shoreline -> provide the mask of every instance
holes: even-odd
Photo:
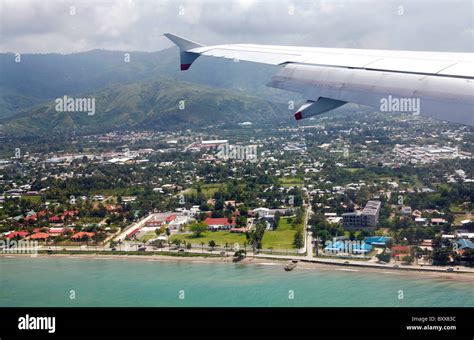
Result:
[[[284,259],[268,258],[248,257],[238,262],[233,262],[233,257],[190,256],[154,255],[98,254],[91,253],[89,254],[40,254],[33,256],[30,254],[0,254],[0,258],[52,258],[75,259],[94,259],[105,260],[103,259],[117,260],[121,259],[154,262],[152,261],[161,262],[210,263],[225,263],[245,265],[255,265],[280,266],[282,271],[288,260]],[[295,270],[317,270],[337,272],[342,271],[348,273],[371,273],[387,275],[426,277],[434,279],[442,279],[452,281],[474,281],[474,274],[467,272],[449,272],[438,270],[419,270],[416,268],[407,268],[379,267],[358,265],[313,262],[306,260],[300,259]]]

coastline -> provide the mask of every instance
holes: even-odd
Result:
[[[90,259],[105,260],[103,259],[118,260],[122,259],[141,261],[201,263],[224,263],[238,265],[264,265],[280,267],[282,271],[288,260],[284,259],[268,258],[248,257],[236,263],[234,262],[232,257],[208,256],[196,256],[188,257],[184,256],[162,255],[137,255],[115,254],[97,254],[93,253],[85,254],[40,254],[33,256],[30,254],[0,254],[0,258],[51,258],[74,259]],[[311,270],[334,271],[339,271],[359,273],[370,273],[387,275],[408,276],[413,276],[436,279],[463,281],[470,281],[474,282],[474,274],[469,272],[449,272],[438,270],[419,270],[415,268],[399,267],[401,268],[385,267],[380,267],[346,264],[324,263],[307,261],[303,258],[297,264],[296,270]]]

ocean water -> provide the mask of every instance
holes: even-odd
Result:
[[[340,268],[307,269],[297,268],[291,272],[285,272],[281,265],[251,265],[227,263],[208,263],[164,262],[144,259],[80,258],[39,257],[35,258],[0,258],[0,306],[65,306],[69,307],[90,306],[144,306],[189,307],[193,306],[212,307],[303,306],[326,307],[402,306],[411,307],[474,306],[474,286],[473,282],[398,273],[347,271]]]

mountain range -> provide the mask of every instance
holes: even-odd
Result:
[[[13,136],[24,135],[46,135],[56,130],[67,130],[79,133],[95,133],[120,129],[139,129],[152,128],[161,130],[223,124],[235,124],[245,120],[262,121],[289,120],[287,101],[292,100],[298,103],[303,99],[296,95],[264,86],[276,71],[276,67],[242,62],[229,65],[232,61],[223,60],[211,61],[205,58],[199,58],[188,72],[179,71],[178,49],[172,48],[156,52],[126,52],[97,50],[72,54],[25,54],[20,56],[20,61],[16,62],[17,56],[12,53],[0,53],[0,119],[5,134]],[[80,98],[95,98],[97,112],[91,116],[84,112],[59,112],[55,110],[55,99],[65,96]],[[184,109],[180,110],[180,103],[184,105]]]

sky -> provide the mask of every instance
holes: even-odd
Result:
[[[35,53],[72,53],[97,49],[132,51],[157,51],[173,45],[161,34],[171,32],[204,44],[248,43],[324,47],[418,50],[460,52],[474,52],[474,0],[419,0],[403,1],[381,0],[328,0],[324,1],[292,0],[196,0],[192,1],[138,0],[79,0],[75,1],[47,0],[0,0],[0,52]]]

